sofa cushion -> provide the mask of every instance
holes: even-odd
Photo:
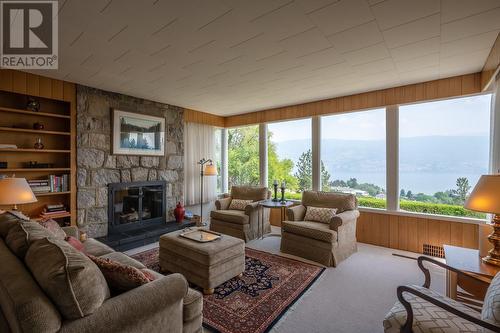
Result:
[[[189,287],[186,295],[183,300],[183,320],[184,322],[192,320],[197,317],[201,315],[203,308],[203,298],[201,293]]]
[[[329,225],[324,223],[317,222],[311,221],[284,221],[282,224],[282,231],[326,242],[332,242],[337,241],[337,232],[330,230]]]
[[[231,198],[234,199],[252,200],[255,201],[266,200],[268,197],[268,187],[250,186],[232,186],[231,191]]]
[[[52,219],[49,219],[44,221],[40,221],[39,224],[51,232],[55,238],[62,240],[64,240],[67,235],[66,234],[64,230],[60,227],[59,223],[58,223]]]
[[[493,279],[488,289],[484,299],[484,303],[482,308],[481,317],[484,320],[494,324],[500,327],[500,273],[497,273]]]
[[[8,323],[10,330],[3,331],[0,323],[0,332],[41,332],[46,333],[59,331],[61,324],[61,318],[59,313],[54,305],[36,282],[23,262],[9,250],[4,241],[0,238],[0,307],[5,319]]]
[[[108,259],[121,263],[121,264],[131,266],[139,269],[143,269],[147,267],[140,262],[120,252],[111,252],[113,253],[109,253],[99,257],[102,257],[100,258]]]
[[[16,216],[16,212],[14,210],[13,212],[9,211],[6,211],[0,214],[0,237],[5,239],[10,229],[10,228],[24,220],[25,221],[29,221],[29,219],[23,219],[18,216],[22,216],[23,215]]]
[[[26,264],[38,283],[55,304],[65,319],[74,319],[81,318],[92,313],[99,308],[110,295],[109,289],[105,279],[97,266],[86,256],[76,250],[66,242],[52,238],[45,238],[34,241],[29,248],[25,260]]]
[[[217,210],[211,212],[211,218],[226,222],[230,222],[232,223],[244,225],[249,223],[249,216],[245,214],[245,212],[244,211],[234,210]]]
[[[231,210],[239,210],[244,211],[247,205],[251,204],[254,201],[252,200],[234,199],[232,199],[228,209]]]
[[[32,241],[39,239],[54,236],[51,232],[36,222],[20,222],[11,227],[5,239],[7,245],[13,253],[17,256],[23,260]]]
[[[84,246],[83,252],[96,256],[100,256],[114,252],[114,250],[110,247],[92,238],[88,238],[87,240],[83,242],[83,248]]]
[[[465,333],[476,332],[483,332],[482,328],[437,306],[432,304],[413,294],[403,293],[404,297],[411,305],[414,315],[412,328],[414,333],[435,332],[461,332]],[[389,311],[383,322],[384,330],[385,333],[399,333],[407,318],[407,313],[402,304],[398,301]],[[423,293],[439,300],[458,310],[477,318],[479,317],[479,313],[463,304],[436,293],[429,289],[419,286],[410,286],[416,289]]]
[[[114,261],[108,258],[96,257],[89,254],[89,258],[98,266],[105,278],[111,290],[118,293],[131,290],[141,286],[151,281],[142,271],[137,268]]]
[[[309,206],[306,210],[306,214],[305,215],[304,220],[310,221],[314,221],[329,224],[332,219],[335,215],[337,210],[336,208],[326,208]]]
[[[302,205],[307,206],[319,207],[336,208],[338,209],[337,213],[341,213],[348,210],[352,210],[357,209],[357,200],[355,195],[351,194],[332,192],[304,191],[302,198]]]

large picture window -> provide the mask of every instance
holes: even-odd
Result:
[[[228,129],[228,181],[229,189],[235,185],[259,185],[259,131],[258,126],[249,126],[243,127]]]
[[[359,206],[382,208],[386,208],[386,153],[385,108],[365,111],[349,113],[322,117],[321,124],[321,138],[322,184],[323,190],[350,193],[355,194],[358,198]]]
[[[280,182],[285,181],[287,189],[287,199],[300,199],[303,191],[312,189],[312,171],[311,136],[311,119],[305,119],[268,124],[268,175],[269,187],[271,190],[274,179]]]
[[[465,210],[463,206],[465,200],[481,175],[488,173],[489,157],[490,101],[492,95],[479,95],[475,96],[402,106],[399,107],[399,114],[400,124],[399,129],[400,137],[399,141],[400,151],[399,176],[400,192],[400,209],[410,211],[444,215],[476,217],[482,218],[486,215]]]

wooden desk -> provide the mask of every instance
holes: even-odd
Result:
[[[500,267],[484,263],[479,255],[479,250],[472,249],[448,245],[444,245],[445,259],[447,265],[461,271],[464,274],[459,274],[446,270],[446,295],[451,298],[476,306],[480,306],[490,282],[497,272],[500,271]],[[466,292],[459,291],[458,286]]]

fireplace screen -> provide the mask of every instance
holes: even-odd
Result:
[[[165,221],[165,182],[153,182],[117,183],[113,184],[109,184],[109,218],[110,228],[117,229],[122,229],[140,225],[149,222],[162,220]]]

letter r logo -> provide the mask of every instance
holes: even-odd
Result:
[[[54,1],[1,1],[2,33],[2,55],[20,55],[53,54],[53,33]]]

